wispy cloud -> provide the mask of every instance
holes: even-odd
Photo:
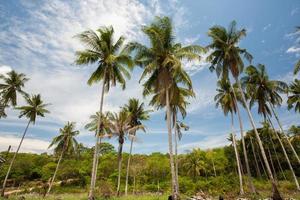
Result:
[[[272,25],[270,24],[268,24],[262,28],[262,30],[263,32],[271,28]]]
[[[21,152],[25,152],[40,153],[50,151],[47,149],[50,143],[47,141],[42,140],[38,139],[30,138],[25,138],[21,148],[20,151]],[[17,148],[19,144],[21,138],[11,134],[9,135],[0,135],[0,151],[4,151],[7,150],[8,146],[11,145],[12,147],[11,151],[16,151]]]

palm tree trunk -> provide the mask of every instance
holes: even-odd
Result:
[[[120,187],[121,177],[122,161],[122,155],[123,143],[119,143],[118,156],[118,175],[117,190],[117,196],[121,195],[120,194]]]
[[[259,167],[257,158],[255,148],[254,150],[254,145],[252,139],[252,137],[250,137],[250,141],[252,149],[253,157],[254,155],[255,165],[258,178],[259,177],[261,177],[261,172]]]
[[[175,151],[175,174],[176,184],[176,188],[179,194],[179,188],[178,173],[178,134],[176,126],[177,120],[177,116],[175,113],[175,118],[174,122],[175,121],[174,129],[175,137],[174,135]]]
[[[272,146],[272,148],[274,152],[276,159],[277,163],[282,174],[285,180],[286,180],[285,174],[284,173],[280,162],[279,159],[275,146],[274,142],[273,141],[272,137],[270,134],[270,139]],[[271,125],[273,129],[274,133],[275,135],[276,133],[274,132],[276,132],[273,127],[272,122],[271,123],[270,119],[268,115],[268,121]]]
[[[260,154],[258,151],[258,155],[259,161],[263,170],[263,172],[266,178],[268,178],[268,175],[265,168],[264,162],[263,162]]]
[[[91,177],[91,183],[90,188],[89,195],[88,199],[90,200],[94,200],[95,198],[94,192],[95,190],[97,174],[97,167],[98,160],[97,162],[98,156],[98,146],[100,138],[99,135],[100,134],[99,132],[101,121],[101,117],[103,108],[104,96],[105,84],[105,80],[103,80],[101,95],[100,103],[100,107],[99,111],[100,113],[100,117],[99,121],[97,125],[96,134],[96,140],[94,152],[93,161]]]
[[[243,127],[243,123],[241,117],[240,111],[237,103],[237,99],[235,91],[232,85],[233,84],[230,84],[234,95],[234,101],[237,111],[239,121],[240,129],[241,139],[242,141],[243,153],[245,161],[246,167],[248,178],[250,190],[253,193],[257,193],[253,183],[252,177],[249,165],[248,157],[245,143]]]
[[[131,140],[130,149],[127,165],[126,175],[125,190],[125,196],[127,196],[128,186],[129,173],[130,165],[132,150],[133,145],[133,141],[135,134],[134,132],[132,139]]]
[[[235,153],[236,160],[237,164],[239,179],[240,187],[240,194],[242,195],[244,194],[243,185],[243,179],[241,169],[240,161],[238,151],[237,149],[235,135],[233,125],[233,113],[231,113],[231,121],[232,137],[232,141]]]
[[[14,155],[11,161],[6,175],[3,183],[3,187],[2,189],[1,196],[4,197],[6,184],[11,170],[17,155],[22,144],[24,139],[29,126],[31,122],[31,120],[29,120],[27,125],[24,131],[23,135],[16,151],[14,154]]]
[[[214,171],[214,175],[216,178],[217,175],[215,166],[214,161],[212,158],[213,169]]]
[[[133,194],[135,194],[136,188],[136,176],[134,174],[133,179]]]
[[[57,173],[58,169],[63,157],[64,152],[68,145],[68,140],[67,142],[64,146],[59,159],[57,165],[53,176],[49,185],[49,187],[47,193],[46,192],[45,197],[50,193],[51,189]]]
[[[272,170],[273,170],[273,174],[275,179],[277,180],[276,170],[275,169],[273,161],[269,147],[265,148],[267,149],[270,161]]]
[[[282,166],[279,159],[275,146],[275,145],[272,138],[270,138],[272,146],[273,151],[275,155],[277,163],[279,167],[280,171],[286,181],[286,178],[282,168]]]
[[[253,129],[255,133],[263,159],[264,162],[266,166],[268,175],[271,181],[273,190],[273,199],[276,200],[282,200],[282,198],[278,190],[276,181],[275,180],[272,173],[270,166],[268,162],[264,148],[256,127],[253,117],[248,105],[239,80],[238,77],[235,77],[236,82],[239,88],[242,98],[244,104]]]
[[[97,155],[96,166],[98,167],[99,160],[101,149],[98,148],[101,147],[102,141],[102,136],[100,136],[99,139],[98,147],[97,151],[98,151]]]
[[[172,195],[174,199],[175,200],[179,199],[178,198],[178,191],[176,185],[176,179],[174,165],[173,151],[172,138],[171,118],[170,108],[169,91],[170,90],[166,89],[166,105],[167,119],[168,137],[169,149],[170,163],[171,173],[172,181],[171,179],[172,185]]]
[[[298,162],[298,164],[300,164],[300,160],[298,155],[290,141],[284,132],[284,130],[283,129],[280,121],[277,114],[274,109],[273,105],[269,103],[269,104],[271,108],[272,112],[274,115],[276,119],[282,133],[286,139],[289,145],[292,150],[294,155],[296,158]]]
[[[271,120],[269,118],[269,121],[274,131],[274,133],[276,137],[279,142],[285,157],[289,167],[294,179],[295,185],[296,183],[297,190],[300,190],[300,188],[298,180],[295,174],[294,170],[292,166],[289,158],[286,151],[281,139],[275,129]]]

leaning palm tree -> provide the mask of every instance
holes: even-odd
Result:
[[[130,119],[129,123],[131,127],[142,125],[142,121],[148,120],[150,118],[149,113],[152,111],[150,110],[146,110],[144,107],[144,103],[140,103],[140,102],[138,99],[132,98],[127,102],[129,103],[124,106],[125,111],[129,113],[129,119]],[[127,164],[126,176],[125,189],[125,195],[127,196],[128,189],[128,185],[129,173],[131,157],[133,145],[133,142],[136,135],[136,131],[133,131],[131,135],[130,136],[130,150],[128,159]]]
[[[282,134],[285,135],[287,142],[293,151],[294,154],[300,164],[299,158],[294,148],[290,142],[288,137],[284,133],[280,122],[276,112],[273,107],[275,105],[279,105],[283,102],[279,92],[286,91],[287,85],[283,82],[275,80],[270,80],[265,69],[265,65],[258,64],[257,68],[251,65],[246,68],[245,72],[246,76],[242,78],[242,83],[246,86],[248,95],[250,96],[250,109],[256,101],[258,105],[258,113],[263,115],[265,123],[272,114],[273,113],[281,129]],[[274,129],[274,133],[280,144],[283,152],[284,152],[285,158],[292,173],[297,189],[300,190],[299,184],[290,161],[280,137],[279,138],[278,133]]]
[[[243,185],[242,170],[241,170],[239,154],[237,149],[235,135],[233,125],[233,114],[236,113],[237,108],[237,104],[236,104],[234,95],[230,85],[229,81],[225,79],[223,79],[218,81],[217,86],[218,84],[219,88],[217,88],[218,93],[215,97],[216,105],[216,107],[222,106],[221,107],[225,116],[227,116],[229,112],[231,116],[231,126],[232,132],[230,135],[230,141],[231,141],[234,148],[234,152],[235,152],[237,166],[239,178],[240,186],[240,194],[243,195],[244,193]]]
[[[150,47],[137,43],[132,43],[128,45],[128,49],[134,49],[136,54],[135,59],[137,65],[141,66],[144,70],[141,77],[141,81],[147,79],[143,84],[144,88],[143,95],[146,96],[154,94],[163,94],[159,96],[164,97],[166,104],[167,126],[168,130],[169,152],[170,160],[172,191],[172,195],[174,199],[178,199],[178,193],[175,174],[173,152],[172,136],[171,117],[171,110],[170,101],[173,95],[170,89],[174,82],[178,84],[181,84],[191,90],[192,88],[192,83],[190,78],[183,68],[182,63],[182,59],[193,60],[200,60],[199,52],[203,52],[203,48],[196,45],[187,46],[183,47],[180,43],[175,43],[175,37],[173,34],[173,27],[171,21],[168,17],[156,17],[154,21],[151,25],[142,27],[142,30],[148,37],[150,41]]]
[[[289,110],[294,108],[295,112],[296,112],[300,113],[300,80],[296,79],[290,84],[289,89],[289,94],[287,102]]]
[[[250,169],[249,164],[245,141],[244,134],[243,124],[239,107],[237,101],[241,102],[241,95],[235,83],[235,85],[231,85],[229,81],[225,79],[226,80],[222,79],[218,81],[217,86],[218,86],[217,91],[218,92],[216,96],[215,97],[215,101],[220,102],[224,101],[228,103],[227,107],[231,106],[235,109],[233,109],[238,115],[239,122],[240,128],[241,139],[242,143],[243,151],[247,173],[249,184],[250,189],[252,193],[256,193],[256,190],[254,186]],[[229,98],[231,102],[227,102]],[[234,103],[232,105],[230,103]]]
[[[78,144],[78,143],[75,138],[79,133],[79,131],[78,130],[74,130],[75,128],[75,123],[73,122],[67,122],[67,123],[64,127],[59,130],[60,133],[61,134],[55,137],[54,137],[51,143],[48,148],[50,148],[54,146],[55,145],[56,146],[54,149],[55,154],[61,153],[54,173],[49,185],[49,187],[45,196],[49,194],[51,190],[53,184],[60,164],[62,160],[64,154],[70,152],[76,152]]]
[[[24,139],[30,124],[35,124],[35,123],[37,116],[45,117],[44,116],[45,114],[50,112],[45,107],[49,104],[45,104],[42,100],[40,95],[38,94],[39,95],[26,96],[25,98],[27,105],[25,106],[17,107],[18,110],[20,110],[20,118],[25,116],[28,120],[28,122],[21,139],[17,149],[10,163],[7,173],[3,182],[2,196],[4,196],[5,189],[6,183],[13,165],[17,155],[19,151]]]
[[[229,79],[229,72],[232,75],[239,89],[242,98],[243,106],[244,104],[252,127],[255,133],[264,162],[267,169],[267,172],[272,184],[273,192],[273,198],[281,200],[282,198],[278,190],[276,182],[274,178],[268,161],[266,155],[264,148],[257,130],[252,114],[250,110],[239,79],[239,75],[243,72],[244,65],[242,57],[243,55],[245,59],[251,62],[252,57],[246,50],[239,47],[238,45],[241,39],[246,35],[246,29],[237,30],[235,20],[229,26],[228,30],[221,26],[214,26],[209,29],[208,36],[212,38],[212,43],[207,47],[213,51],[207,58],[211,63],[210,70],[212,71],[216,71],[217,75],[222,77],[224,79]]]
[[[125,109],[123,107],[119,113],[114,113],[110,115],[111,127],[112,136],[113,136],[117,137],[119,145],[118,150],[118,175],[117,190],[117,194],[119,197],[120,193],[121,172],[122,166],[122,159],[123,145],[125,141],[126,134],[132,134],[138,130],[141,129],[145,132],[144,126],[140,124],[138,125],[134,125],[132,126],[131,124],[130,113]]]
[[[115,86],[117,83],[121,84],[123,89],[125,89],[125,77],[129,78],[130,74],[127,68],[131,69],[133,65],[131,58],[125,51],[121,50],[125,39],[121,36],[115,43],[114,40],[114,29],[111,27],[102,27],[95,32],[91,30],[85,31],[77,36],[82,43],[86,46],[85,50],[76,52],[76,59],[75,63],[78,65],[84,65],[97,63],[97,68],[92,74],[88,81],[89,86],[102,80],[102,88],[100,100],[100,106],[99,110],[101,116],[102,113],[104,100],[104,91],[108,92],[111,86]],[[97,171],[97,157],[99,138],[99,132],[100,122],[97,126],[96,134],[97,132],[93,161],[91,178],[91,182],[89,194],[89,199],[91,200],[95,198],[94,193],[96,183]]]
[[[2,117],[6,117],[5,110],[8,106],[13,106],[14,108],[17,104],[17,95],[20,94],[24,96],[28,94],[23,90],[25,84],[29,79],[22,73],[17,73],[17,72],[13,70],[9,72],[8,71],[7,75],[0,75],[0,81],[2,81],[2,83],[0,83],[0,118]]]

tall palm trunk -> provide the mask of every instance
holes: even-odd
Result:
[[[235,153],[236,160],[238,171],[239,178],[240,188],[240,194],[242,195],[244,194],[243,183],[243,179],[241,169],[240,160],[237,148],[236,143],[235,135],[233,125],[233,113],[231,113],[231,121],[232,137],[232,141]]]
[[[174,133],[175,133],[174,135],[175,151],[175,158],[174,156],[175,164],[175,171],[176,187],[177,191],[179,192],[179,188],[178,173],[178,134],[176,126],[177,120],[177,114],[175,114],[175,118]]]
[[[258,151],[258,154],[259,162],[261,166],[265,177],[268,179],[268,175],[265,168],[264,162],[263,162],[260,154]]]
[[[174,165],[173,151],[172,138],[171,118],[170,102],[169,97],[169,89],[166,89],[166,103],[167,121],[168,135],[169,151],[170,161],[171,175],[172,181],[171,179],[172,185],[172,195],[174,200],[177,200],[178,198],[178,191],[176,185],[176,179]]]
[[[300,190],[300,188],[298,180],[295,174],[294,170],[292,166],[289,158],[286,151],[281,139],[275,129],[271,120],[269,118],[270,126],[271,124],[273,131],[274,129],[274,133],[276,137],[279,142],[283,152],[286,160],[288,164],[289,167],[294,179],[295,185],[296,183],[297,190]]]
[[[259,177],[261,177],[261,172],[259,167],[257,158],[256,153],[252,139],[252,137],[250,137],[250,141],[252,149],[252,152],[254,157],[256,169],[257,175]]]
[[[241,139],[242,141],[243,153],[246,166],[247,174],[249,183],[250,191],[253,193],[257,193],[253,183],[252,177],[249,165],[248,157],[246,147],[245,141],[244,137],[243,124],[241,117],[240,111],[237,103],[237,99],[235,91],[231,83],[230,85],[234,95],[234,101],[237,111],[239,121],[240,129]]]
[[[102,140],[102,136],[100,136],[99,139],[98,147],[97,151],[98,151],[97,155],[96,166],[98,166],[100,153],[101,151],[100,146],[101,148]]]
[[[117,196],[121,195],[120,194],[120,189],[121,177],[122,161],[122,154],[123,146],[123,142],[121,142],[119,141],[118,156],[118,175],[117,190]]]
[[[8,178],[13,165],[17,155],[22,144],[26,134],[29,126],[31,122],[30,120],[29,120],[27,125],[24,131],[23,135],[16,151],[14,154],[14,155],[11,161],[6,175],[4,180],[3,185],[1,196],[3,197],[5,193],[5,189],[7,181]]]
[[[90,200],[94,200],[95,198],[95,194],[94,194],[96,183],[98,163],[98,145],[100,140],[99,131],[101,122],[101,118],[103,107],[104,98],[105,80],[103,80],[102,90],[101,92],[100,107],[99,111],[100,113],[100,117],[99,121],[97,125],[96,134],[96,141],[95,146],[93,159],[93,163],[91,177],[91,183],[90,188],[89,195],[88,199]]]
[[[275,168],[272,157],[269,147],[265,148],[267,149],[268,154],[271,165],[271,167],[273,171],[274,178],[277,180],[277,176]]]
[[[51,189],[57,173],[58,169],[63,157],[63,155],[65,151],[68,146],[68,139],[67,142],[64,146],[58,161],[54,174],[49,185],[49,187],[46,194],[45,193],[45,197],[50,193]]]
[[[270,134],[270,139],[272,146],[272,148],[276,158],[278,166],[279,166],[280,171],[282,174],[285,180],[286,180],[286,178],[282,168],[282,166],[279,159],[276,148],[275,149],[275,145],[271,135]],[[269,117],[268,115],[268,121],[271,126],[273,131],[275,131],[272,133],[276,134],[276,130],[275,130]]]
[[[298,162],[298,164],[300,164],[300,160],[298,155],[290,141],[284,132],[283,127],[282,129],[282,125],[279,119],[277,114],[274,109],[273,105],[270,102],[269,104],[271,108],[272,112],[274,115],[276,119],[281,131],[288,143],[293,152],[293,153],[296,158]]]
[[[132,139],[131,138],[130,150],[128,159],[127,164],[126,176],[125,189],[125,196],[127,196],[128,192],[128,185],[129,173],[130,165],[132,150],[133,146],[133,142],[135,134],[134,132]]]
[[[276,200],[282,200],[282,198],[278,190],[276,181],[275,180],[272,173],[270,166],[268,162],[264,148],[256,127],[253,117],[248,105],[239,80],[238,77],[235,77],[236,82],[239,88],[242,98],[244,104],[253,129],[255,133],[263,159],[264,162],[267,169],[267,172],[270,180],[271,180],[273,191],[273,199]]]
[[[274,152],[277,163],[279,167],[280,171],[286,181],[286,178],[281,165],[278,155],[276,150],[275,145],[271,136],[270,135],[270,139],[272,146],[273,152]]]

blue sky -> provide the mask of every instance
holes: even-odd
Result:
[[[94,144],[94,134],[88,132],[83,129],[84,124],[88,122],[88,116],[96,111],[99,103],[100,85],[87,86],[86,82],[90,74],[96,66],[78,67],[74,65],[74,52],[82,47],[73,36],[87,29],[94,29],[104,25],[113,25],[117,36],[123,35],[130,41],[148,42],[140,30],[141,25],[149,24],[155,15],[166,15],[172,17],[177,40],[185,44],[199,44],[204,46],[210,43],[207,32],[210,27],[217,24],[227,27],[232,20],[236,20],[239,26],[247,29],[247,37],[240,42],[240,46],[247,49],[254,57],[253,64],[261,63],[265,64],[271,78],[283,80],[289,82],[295,78],[292,74],[293,66],[300,55],[299,36],[294,34],[295,27],[300,25],[300,2],[296,0],[283,1],[263,0],[242,1],[238,0],[219,1],[215,0],[197,1],[187,0],[183,1],[175,0],[162,1],[152,0],[118,0],[114,1],[94,0],[53,0],[49,1],[27,0],[0,1],[0,73],[4,73],[12,69],[25,73],[30,79],[26,86],[26,90],[30,93],[40,93],[46,102],[51,104],[50,108],[51,114],[43,119],[38,119],[36,125],[30,127],[27,137],[21,150],[28,152],[46,152],[50,140],[67,121],[77,121],[77,127],[81,132],[77,139],[90,147]],[[230,130],[229,119],[224,117],[221,109],[216,109],[213,100],[216,87],[216,75],[208,71],[208,65],[204,60],[196,63],[187,63],[185,67],[192,77],[194,87],[197,97],[191,101],[185,121],[191,128],[185,133],[180,144],[180,151],[183,152],[197,147],[204,148],[211,148],[226,145],[228,134]],[[155,151],[167,152],[167,134],[163,111],[157,111],[151,114],[151,118],[146,124],[148,133],[139,133],[134,151],[138,153],[149,153]],[[142,88],[138,81],[141,73],[140,69],[135,68],[124,92],[119,87],[113,88],[105,98],[104,111],[116,111],[132,97],[142,98]],[[7,119],[0,119],[0,151],[5,149],[11,144],[15,148],[25,126],[25,119],[17,119],[18,113],[9,109]],[[299,116],[292,111],[287,111],[285,103],[278,111],[285,128],[291,124],[299,122]],[[246,113],[242,112],[246,130],[250,128]],[[257,115],[255,106],[252,111],[258,126],[261,118]],[[111,138],[110,142],[116,145],[116,140]],[[21,98],[19,104],[25,103]],[[124,151],[128,150],[127,143]]]

